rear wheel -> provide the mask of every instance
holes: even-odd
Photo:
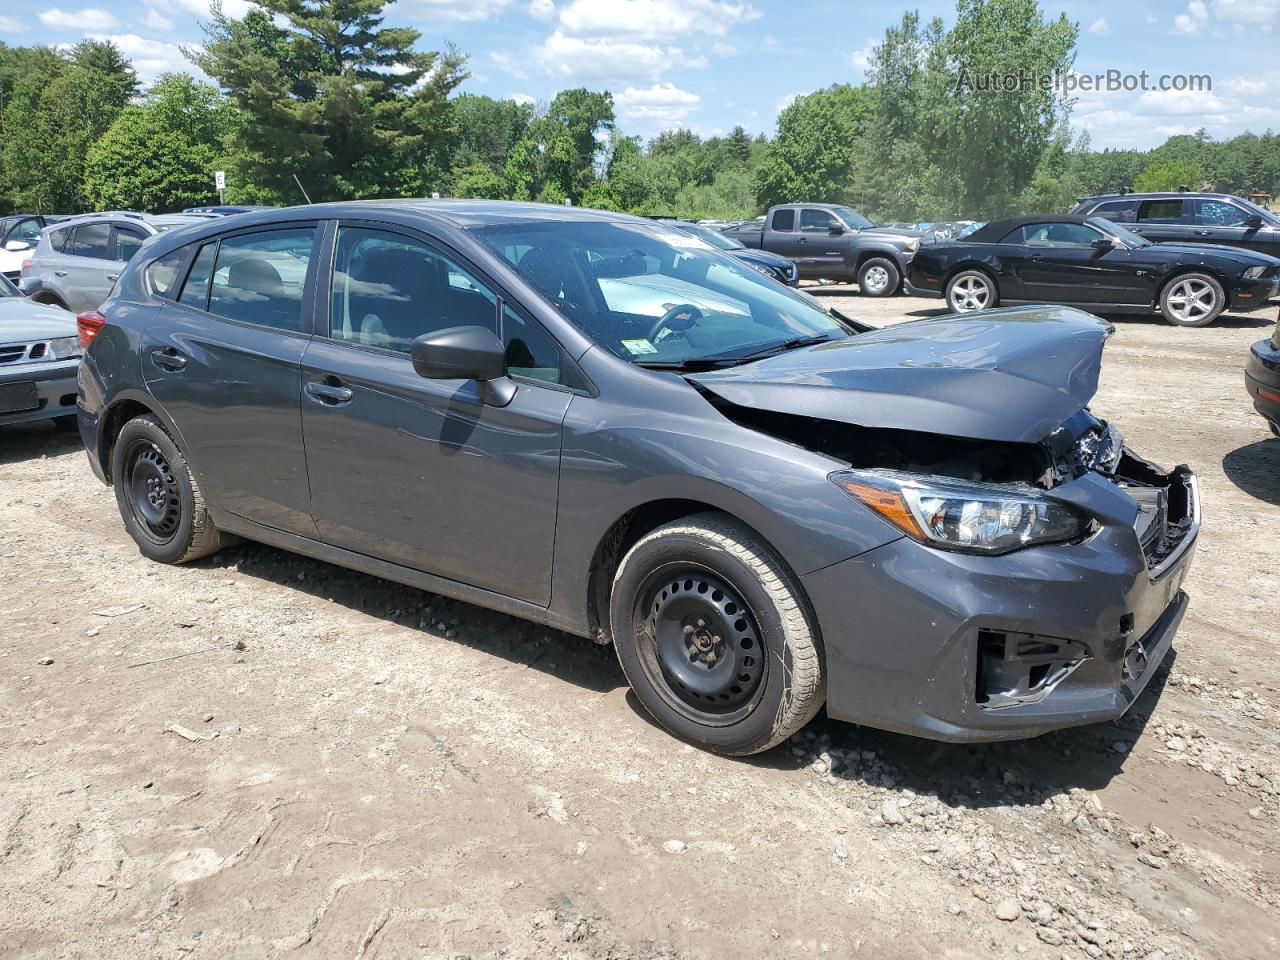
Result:
[[[819,637],[801,590],[777,554],[755,535],[727,517],[709,513],[674,521],[646,535],[624,556],[614,580],[610,611],[611,627],[620,664],[636,696],[652,716],[668,731],[702,748],[729,755],[745,755],[764,751],[791,736],[812,718],[826,697]]]
[[[881,257],[873,257],[864,262],[859,269],[857,279],[860,291],[864,295],[875,297],[887,297],[897,292],[901,278],[897,265],[890,259]]]
[[[946,299],[949,306],[956,313],[969,312],[996,307],[999,302],[998,290],[994,281],[989,275],[979,270],[965,270],[954,276],[949,282],[946,289]]]
[[[148,415],[135,418],[125,424],[116,440],[112,454],[112,474],[117,503],[126,528],[146,557],[161,563],[174,564],[186,562],[213,553],[221,544],[219,533],[207,512],[202,494],[182,454],[168,434],[154,417]]]
[[[1226,297],[1221,285],[1213,276],[1203,273],[1188,273],[1177,276],[1167,284],[1161,294],[1160,311],[1165,320],[1172,325],[1186,327],[1201,327],[1212,323],[1226,307]]]

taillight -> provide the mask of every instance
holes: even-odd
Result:
[[[24,259],[21,264],[21,269],[30,269],[33,265],[34,260],[30,259]]]
[[[77,315],[76,319],[79,343],[83,348],[88,348],[106,322],[106,318],[96,311],[87,311]]]

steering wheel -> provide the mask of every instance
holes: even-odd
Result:
[[[673,334],[684,334],[700,319],[704,316],[700,308],[692,304],[684,303],[671,306],[654,324],[649,331],[647,339],[656,345],[658,337],[664,328],[669,330]]]

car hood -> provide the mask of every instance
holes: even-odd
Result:
[[[922,231],[904,228],[888,227],[869,227],[858,231],[859,235],[875,237],[880,236],[888,238],[919,238],[925,235]]]
[[[766,251],[750,248],[725,251],[730,255],[745,262],[762,264],[780,268],[785,268],[791,266],[793,261],[786,257]]]
[[[1160,251],[1186,254],[1195,256],[1216,255],[1222,259],[1251,266],[1262,265],[1270,266],[1275,265],[1280,261],[1268,254],[1245,248],[1219,244],[1186,242],[1158,242],[1153,245]]]
[[[62,309],[35,303],[24,298],[12,297],[0,297],[0,343],[56,338],[77,335],[77,329],[74,315]]]
[[[898,429],[978,439],[1032,443],[1041,440],[1086,405],[1096,392],[1103,346],[1115,329],[1104,321],[1071,307],[1042,306],[1012,308],[918,320],[792,351],[730,369],[689,375],[688,379],[721,398],[742,407],[879,428]]]

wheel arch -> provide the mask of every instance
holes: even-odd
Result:
[[[97,449],[95,455],[106,479],[109,484],[113,482],[111,471],[112,453],[120,432],[126,423],[138,416],[151,415],[158,420],[185,456],[187,455],[177,429],[170,419],[150,396],[136,391],[128,391],[113,399],[102,415],[98,431]]]
[[[802,582],[776,545],[755,526],[736,513],[704,500],[685,498],[663,498],[648,501],[633,507],[617,518],[599,539],[592,553],[587,581],[586,613],[588,627],[592,635],[598,637],[609,637],[609,612],[614,576],[623,557],[642,538],[657,528],[679,519],[705,513],[714,513],[732,520],[770,546],[798,585]]]
[[[942,284],[944,293],[954,277],[963,272],[970,271],[976,271],[981,272],[987,276],[995,286],[997,296],[1000,292],[998,275],[988,264],[973,260],[960,263],[948,269],[944,275]]]
[[[1224,299],[1223,314],[1231,308],[1232,304],[1230,281],[1218,268],[1202,265],[1181,264],[1164,277],[1156,287],[1152,303],[1152,309],[1159,311],[1164,293],[1168,286],[1181,277],[1197,273],[1207,274],[1217,281],[1223,291]]]

